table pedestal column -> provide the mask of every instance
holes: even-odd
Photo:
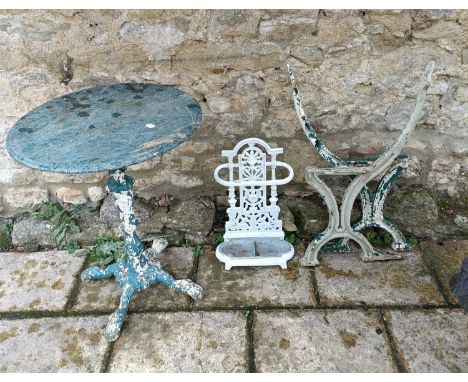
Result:
[[[194,299],[202,298],[202,288],[188,279],[176,280],[157,263],[151,262],[151,257],[165,249],[168,243],[163,239],[159,240],[153,247],[145,251],[136,230],[139,222],[135,215],[133,208],[133,189],[134,179],[126,174],[124,169],[111,171],[107,184],[106,189],[113,194],[122,222],[121,229],[124,236],[126,256],[122,261],[111,265],[104,269],[96,266],[92,266],[84,271],[80,276],[83,281],[95,280],[114,277],[122,289],[122,293],[119,306],[110,317],[105,332],[106,340],[115,341],[119,336],[133,294],[142,290],[157,282],[161,283],[170,288],[189,295]]]

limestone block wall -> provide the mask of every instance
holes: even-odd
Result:
[[[5,138],[9,129],[18,118],[50,98],[95,85],[119,82],[154,82],[178,86],[200,101],[203,109],[202,126],[193,138],[170,153],[131,168],[130,173],[137,179],[136,194],[148,198],[169,193],[180,196],[191,194],[210,195],[225,193],[212,178],[213,169],[223,161],[220,150],[232,148],[239,139],[255,136],[286,149],[282,159],[292,165],[295,171],[294,181],[281,190],[289,195],[304,196],[314,191],[304,183],[304,166],[324,164],[306,139],[296,118],[285,66],[288,61],[293,67],[310,119],[333,151],[344,157],[360,157],[379,153],[398,136],[411,111],[415,85],[426,63],[434,59],[436,68],[424,116],[404,151],[411,156],[411,165],[400,185],[423,189],[433,200],[466,199],[468,180],[468,41],[467,36],[468,12],[457,10],[400,11],[364,10],[344,11],[312,10],[102,10],[56,10],[12,11],[0,11],[0,216],[6,217],[31,210],[47,199],[71,203],[103,200],[106,174],[66,175],[36,172],[16,163],[5,152]]]

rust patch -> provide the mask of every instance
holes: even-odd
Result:
[[[332,267],[324,261],[323,261],[319,268],[321,273],[322,273],[328,278],[338,277],[340,276],[352,278],[359,278],[359,275],[351,271],[342,270],[340,269],[336,269]]]
[[[216,349],[218,348],[218,343],[214,340],[210,340],[207,344],[208,349],[209,348]]]
[[[24,268],[31,268],[36,266],[37,265],[37,261],[34,259],[31,259],[27,260],[24,264]]]
[[[7,331],[1,331],[0,334],[0,343],[1,343],[9,339],[10,338],[15,337],[17,334],[17,328],[13,328]]]
[[[36,282],[35,285],[36,288],[42,288],[46,287],[46,283],[45,280],[43,280]]]
[[[67,342],[67,343],[64,350],[67,354],[69,358],[75,365],[79,366],[83,366],[85,362],[85,360],[83,356],[83,348],[77,344],[75,343]]]
[[[27,280],[27,276],[26,272],[22,271],[18,274],[18,276],[17,283],[18,281],[18,286],[23,286],[25,281]]]
[[[60,290],[64,288],[64,283],[61,281],[57,281],[53,283],[51,287],[52,287],[52,289],[56,290]]]
[[[286,279],[291,280],[297,280],[299,277],[299,264],[296,262],[290,262],[287,269],[281,269],[280,271],[281,273]]]
[[[290,345],[290,340],[282,338],[279,342],[279,346],[282,350],[286,350],[289,349]]]
[[[59,367],[61,368],[65,367],[68,363],[68,361],[64,359],[61,359],[58,364]]]
[[[340,330],[340,336],[344,346],[347,348],[351,348],[356,346],[358,336],[354,333],[350,332],[346,330]]]
[[[33,323],[29,326],[28,331],[28,333],[32,333],[37,332],[40,330],[40,325],[37,323]]]
[[[40,298],[36,298],[36,299],[32,301],[29,305],[29,308],[34,308],[38,306],[42,303],[42,300]]]

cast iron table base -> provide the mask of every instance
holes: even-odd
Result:
[[[121,229],[124,236],[126,255],[125,259],[104,269],[93,265],[81,273],[81,279],[84,281],[97,280],[114,277],[122,290],[119,306],[110,317],[105,330],[105,336],[107,340],[114,341],[118,338],[133,295],[138,292],[156,283],[160,283],[170,288],[188,295],[194,299],[202,298],[202,288],[188,279],[176,280],[157,263],[153,263],[151,258],[153,253],[162,251],[167,245],[167,241],[163,240],[158,242],[158,248],[152,248],[145,251],[136,230],[139,222],[135,215],[132,204],[134,179],[125,174],[125,169],[111,171],[106,187],[108,191],[112,193],[116,202],[122,222]]]

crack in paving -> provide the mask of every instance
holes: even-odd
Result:
[[[399,348],[396,341],[386,316],[384,310],[378,309],[379,320],[384,328],[384,334],[386,341],[385,341],[390,348],[391,356],[393,362],[397,369],[399,373],[406,373],[410,372],[409,368],[405,359],[403,353]]]
[[[192,268],[190,272],[188,277],[195,283],[197,283],[198,269],[199,264],[199,260],[200,256],[194,255],[193,258],[194,258]],[[190,298],[190,308],[193,308],[195,303],[195,300]]]
[[[246,331],[247,361],[248,373],[256,373],[255,355],[254,340],[254,324],[255,326],[254,317],[254,309],[249,309],[246,313]]]
[[[316,304],[317,307],[321,307],[320,294],[317,280],[315,270],[310,270],[311,276],[312,290],[315,298]]]
[[[109,373],[110,365],[111,365],[112,357],[114,349],[115,342],[109,342],[108,346],[105,353],[103,357],[102,363],[100,371],[102,373]]]
[[[129,310],[129,314],[160,313],[193,312],[205,312],[254,311],[316,311],[339,310],[360,310],[364,311],[373,310],[378,310],[419,311],[440,309],[455,310],[463,311],[457,304],[440,304],[438,305],[352,305],[314,306],[237,306],[188,307],[186,308],[181,307],[172,309],[168,308],[160,309],[154,308]],[[70,317],[98,316],[109,315],[114,312],[114,309],[107,309],[99,310],[95,309],[93,310],[69,311],[49,311],[45,310],[39,311],[28,311],[0,312],[0,319],[16,319],[39,318]]]

